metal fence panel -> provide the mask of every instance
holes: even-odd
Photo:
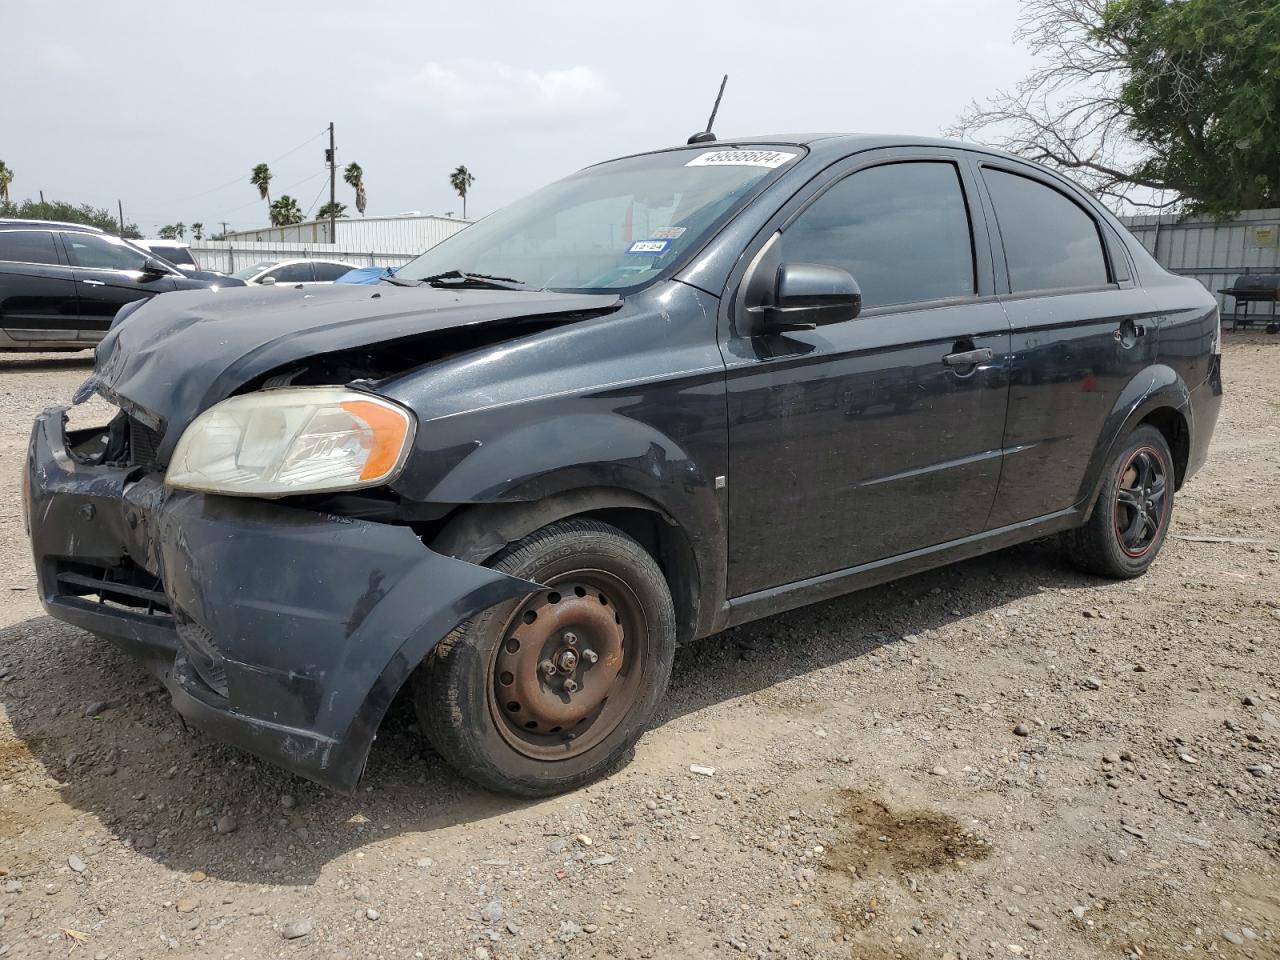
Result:
[[[218,271],[229,274],[263,260],[277,260],[301,258],[314,258],[346,261],[359,266],[401,266],[418,256],[418,251],[394,253],[338,248],[326,243],[299,243],[202,240],[191,244],[190,249],[202,269]]]
[[[1146,215],[1121,218],[1127,227],[1160,264],[1172,272],[1195,278],[1215,294],[1224,313],[1234,305],[1234,300],[1217,292],[1220,288],[1229,287],[1237,276],[1248,273],[1280,273],[1280,209],[1242,211],[1229,220],[1219,221],[1211,217],[1180,217],[1176,215]]]

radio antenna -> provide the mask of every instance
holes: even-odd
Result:
[[[726,73],[723,77],[705,130],[690,136],[687,142],[691,144],[713,142],[717,139],[713,131],[714,124],[727,82],[728,76]]]

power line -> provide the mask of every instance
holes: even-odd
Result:
[[[327,169],[323,169],[303,179],[281,188],[276,198],[297,187],[310,182],[316,178],[327,174]],[[262,202],[261,198],[249,201],[236,207],[223,209],[216,217],[220,218],[224,215],[239,211]]]
[[[241,175],[222,184],[181,199],[170,201],[175,205],[182,204],[218,191],[233,185],[246,182]],[[305,140],[301,143],[268,162],[268,165],[279,162],[329,133],[327,127],[321,131]]]

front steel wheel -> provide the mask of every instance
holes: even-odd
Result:
[[[547,795],[576,787],[612,770],[629,754],[664,694],[675,649],[675,621],[670,593],[659,566],[640,545],[615,528],[589,519],[556,522],[508,547],[489,564],[502,572],[544,585],[538,593],[499,605],[462,624],[442,641],[415,676],[415,704],[423,730],[444,758],[467,777],[494,790],[528,796]]]
[[[1133,578],[1145,572],[1157,555],[1167,534],[1172,514],[1175,478],[1171,453],[1163,435],[1152,426],[1143,425],[1133,431],[1112,458],[1091,517],[1083,527],[1070,532],[1067,538],[1068,555],[1075,564],[1085,571],[1112,578]]]

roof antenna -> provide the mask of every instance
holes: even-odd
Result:
[[[715,120],[727,82],[727,73],[722,79],[716,99],[705,130],[689,137],[687,143],[692,144],[712,142],[716,140],[716,135],[712,132]]]

